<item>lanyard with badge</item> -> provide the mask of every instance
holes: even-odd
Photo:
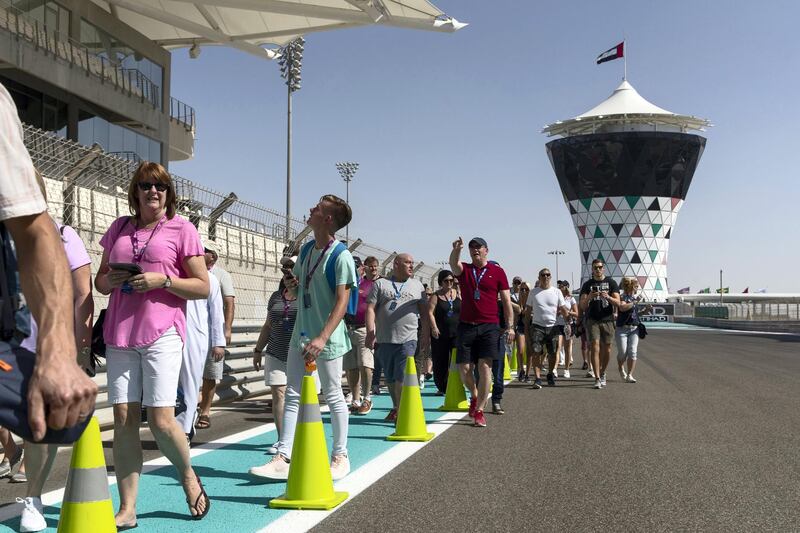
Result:
[[[446,296],[446,300],[447,302],[449,307],[447,313],[447,317],[452,317],[454,313],[454,298],[451,297],[451,292],[453,292],[449,290]]]
[[[389,311],[394,311],[397,307],[397,303],[401,297],[401,293],[403,288],[407,281],[405,281],[401,284],[399,290],[395,284],[395,280],[392,275],[391,282],[395,292],[395,296],[389,306]]]
[[[475,281],[474,300],[480,300],[480,291],[479,286],[480,282],[488,270],[488,266],[483,267],[478,275],[478,271],[477,267],[473,266],[472,272],[473,278]]]
[[[320,264],[327,251],[335,240],[331,239],[327,244],[316,261],[313,267],[309,271],[308,267],[310,266],[313,249],[309,251],[306,265],[307,273],[305,277],[303,300],[304,306],[306,308],[310,308],[311,306],[310,284],[313,276]]]
[[[289,312],[291,308],[291,302],[295,300],[286,300],[286,291],[281,292],[281,297],[283,304],[283,317],[282,322],[284,331],[287,332],[291,331]]]

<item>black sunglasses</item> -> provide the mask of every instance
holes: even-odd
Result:
[[[545,274],[540,274],[540,277],[551,277],[551,274],[549,273],[543,273]]]
[[[592,268],[596,270],[600,270],[604,268],[604,265],[596,265],[592,267]]]
[[[148,182],[139,182],[137,185],[140,190],[144,192],[149,192],[154,185],[158,192],[164,192],[168,190],[169,186],[166,184],[158,182],[154,183]]]

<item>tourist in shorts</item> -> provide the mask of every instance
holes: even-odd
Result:
[[[555,386],[556,371],[558,362],[558,342],[560,330],[557,324],[557,315],[565,316],[569,313],[562,293],[558,288],[551,286],[551,273],[547,268],[540,270],[538,277],[538,286],[534,288],[528,299],[531,315],[531,324],[529,332],[529,343],[535,359],[533,363],[535,376],[532,388],[540,389],[542,385],[541,376],[542,359],[547,353],[549,369],[547,376],[548,385]]]
[[[579,305],[581,312],[587,315],[585,326],[591,352],[591,362],[595,378],[594,389],[600,389],[606,386],[606,371],[610,358],[610,352],[615,333],[614,311],[619,305],[619,289],[616,281],[604,274],[604,262],[598,258],[592,261],[592,277],[583,284],[580,293],[580,301]]]
[[[427,318],[427,298],[423,284],[418,280],[412,278],[414,263],[413,257],[405,252],[395,256],[391,277],[376,280],[367,299],[366,320],[366,346],[371,348],[377,345],[375,352],[383,367],[393,407],[384,420],[396,422],[405,375],[406,359],[415,355],[418,338],[418,325],[421,317]]]
[[[477,237],[470,240],[468,244],[471,263],[461,262],[460,255],[464,246],[464,240],[460,237],[453,242],[449,260],[451,270],[459,282],[462,293],[462,303],[458,333],[458,344],[457,361],[462,382],[470,391],[469,413],[476,427],[486,427],[486,421],[483,410],[489,396],[492,379],[492,362],[499,357],[498,344],[501,333],[497,305],[498,293],[501,299],[507,323],[502,325],[509,343],[513,343],[515,336],[512,308],[506,272],[498,265],[488,260],[488,244],[483,238]],[[476,365],[479,373],[478,388],[474,375]]]
[[[369,414],[372,409],[371,385],[375,363],[374,349],[366,347],[366,319],[367,299],[378,276],[378,259],[372,255],[364,260],[363,267],[359,268],[359,297],[357,311],[354,315],[346,317],[352,348],[344,358],[344,367],[352,396],[351,413],[361,415]],[[356,258],[356,266],[361,262]]]

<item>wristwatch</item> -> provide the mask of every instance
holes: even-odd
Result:
[[[170,277],[170,276],[167,275],[164,282],[163,287],[165,289],[169,289],[172,285],[172,281]]]

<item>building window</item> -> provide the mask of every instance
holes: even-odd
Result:
[[[70,11],[52,0],[40,0],[36,1],[26,0],[11,0],[12,7],[22,13],[30,20],[37,21],[51,30],[56,31],[65,38],[69,36],[70,15]]]
[[[81,110],[79,119],[78,132],[78,142],[86,146],[90,146],[96,143],[100,145],[104,151],[122,158],[138,162],[144,160],[161,163],[161,143],[128,128],[111,123],[102,118]]]
[[[62,137],[67,138],[67,104],[57,99],[5,78],[0,78],[0,80],[7,89],[15,103],[20,120],[24,123],[43,130],[53,132]]]

